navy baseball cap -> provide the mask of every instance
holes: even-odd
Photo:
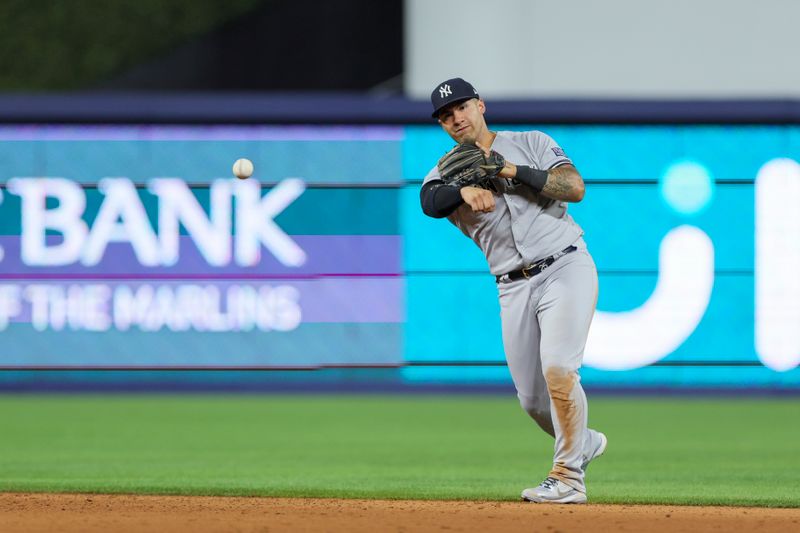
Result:
[[[475,98],[480,98],[479,94],[471,84],[461,78],[452,78],[441,83],[431,92],[431,101],[434,110],[432,114],[432,118],[438,118],[439,113],[442,108],[452,103]]]

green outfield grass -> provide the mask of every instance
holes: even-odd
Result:
[[[539,483],[549,469],[553,443],[523,413],[512,396],[97,396],[0,396],[0,491],[33,491],[386,498],[515,500],[523,488]],[[590,425],[606,432],[610,440],[607,454],[591,465],[587,479],[591,502],[800,506],[800,400],[737,399],[733,400],[654,399],[632,398],[594,398],[591,402]]]

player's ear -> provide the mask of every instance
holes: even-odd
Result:
[[[482,99],[478,99],[478,107],[481,114],[485,114],[486,109],[485,104],[485,103]]]

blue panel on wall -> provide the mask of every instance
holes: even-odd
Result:
[[[570,206],[569,212],[584,229],[586,241],[600,272],[599,312],[610,313],[633,311],[649,300],[658,282],[661,245],[668,234],[680,226],[690,228],[709,242],[710,257],[679,256],[677,260],[689,266],[688,275],[706,276],[700,269],[709,258],[713,266],[710,297],[697,322],[676,348],[662,355],[661,364],[707,365],[701,366],[648,367],[620,372],[586,368],[583,382],[597,386],[675,386],[800,387],[800,369],[780,373],[761,365],[755,343],[756,237],[755,176],[766,163],[781,156],[800,160],[800,128],[777,126],[551,126],[543,129],[556,139],[577,164],[588,184],[584,202]],[[477,247],[446,220],[430,220],[419,211],[418,183],[402,191],[402,230],[406,237],[404,255],[409,282],[406,359],[502,360],[498,307],[487,266]],[[407,128],[403,177],[408,180],[419,180],[452,143],[436,126]],[[408,380],[508,382],[508,374],[496,369],[424,369],[407,369],[404,374]],[[459,313],[472,315],[482,326],[455,321],[444,331],[429,327],[437,316],[453,316]],[[776,255],[799,252],[783,248],[770,252]],[[513,129],[538,129],[534,126]],[[755,366],[731,366],[743,363]]]

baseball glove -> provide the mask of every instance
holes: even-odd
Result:
[[[505,162],[503,156],[493,150],[488,157],[484,153],[480,148],[473,144],[461,143],[456,146],[439,160],[437,167],[442,180],[447,184],[460,188],[468,186],[474,186],[496,190],[490,179],[496,176],[504,168]]]

